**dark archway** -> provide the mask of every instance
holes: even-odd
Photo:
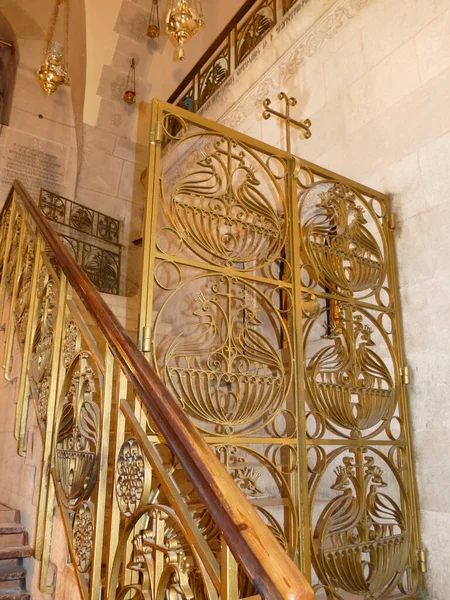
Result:
[[[0,125],[8,125],[11,111],[13,94],[16,76],[18,61],[18,48],[16,39],[13,31],[8,21],[0,11]]]

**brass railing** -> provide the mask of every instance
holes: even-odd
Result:
[[[109,600],[135,598],[198,598],[238,600],[242,577],[248,577],[256,593],[267,599],[311,600],[312,589],[207,444],[97,292],[22,185],[16,180],[0,217],[0,314],[5,325],[3,363],[6,379],[11,379],[13,369],[19,369],[15,434],[20,454],[24,454],[28,402],[34,403],[43,442],[43,460],[37,523],[35,557],[41,561],[42,590],[46,585],[55,498],[63,515],[68,545],[82,598],[96,600],[102,595]]]
[[[268,34],[273,30],[288,11],[296,5],[300,8],[310,0],[247,0],[210,47],[199,60],[170,97],[168,102],[196,113],[228,79],[234,72],[243,66],[245,62]]]

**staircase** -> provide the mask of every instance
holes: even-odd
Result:
[[[28,544],[28,533],[24,527],[20,522],[20,512],[9,508],[0,504],[0,600],[28,600],[31,596],[26,592],[25,587],[26,570],[22,565],[22,559],[33,556],[33,549]]]

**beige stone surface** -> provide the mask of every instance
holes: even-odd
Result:
[[[117,195],[122,169],[123,161],[100,150],[89,148],[83,148],[81,167],[78,182],[79,185],[93,191],[104,193],[113,196]]]

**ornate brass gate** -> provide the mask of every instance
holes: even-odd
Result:
[[[153,101],[147,214],[145,224],[140,347],[284,548],[316,585],[316,598],[415,598],[419,592],[417,517],[406,390],[407,376],[403,353],[389,200],[386,196],[267,145],[165,103]],[[192,511],[201,515],[197,499],[185,489]],[[210,544],[214,548],[216,531],[211,531]],[[159,442],[149,425],[149,439]]]

